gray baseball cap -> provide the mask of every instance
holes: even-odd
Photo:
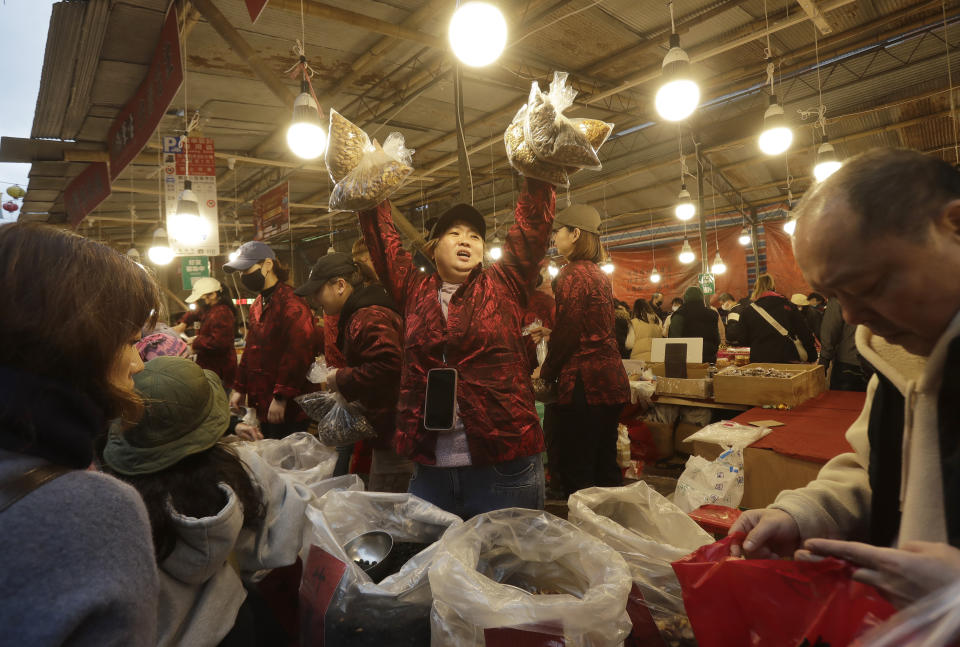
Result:
[[[224,273],[230,273],[238,271],[245,271],[255,264],[266,259],[271,259],[276,260],[276,256],[270,246],[265,243],[258,241],[251,241],[243,244],[238,250],[238,255],[236,259],[227,263],[223,267]]]
[[[596,209],[584,204],[574,204],[566,209],[556,214],[553,226],[554,231],[564,226],[578,229],[595,234],[599,234],[601,221],[601,217]]]

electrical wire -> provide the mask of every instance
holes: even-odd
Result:
[[[465,137],[462,120],[462,108],[463,104],[462,97],[462,87],[460,77],[460,66],[458,62],[455,71],[456,93],[456,102],[455,109],[457,125],[464,152],[465,162],[467,167],[470,186],[471,206],[474,206],[474,186],[472,176],[472,170],[469,158],[469,152]]]
[[[950,114],[953,134],[955,159],[957,165],[960,165],[960,146],[958,142],[957,126],[955,114],[955,100],[952,81],[952,69],[950,51],[950,43],[948,34],[946,10],[945,0],[941,0],[941,6],[943,15],[944,33],[944,37],[946,53],[948,77]]]
[[[568,18],[585,11],[603,2],[603,0],[596,0],[588,5],[557,18],[550,22],[542,26],[528,32],[522,37],[510,44],[511,47],[518,44],[527,38],[536,33]]]

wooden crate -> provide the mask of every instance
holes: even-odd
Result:
[[[825,370],[822,365],[795,364],[751,363],[741,369],[760,368],[770,368],[791,373],[791,378],[751,377],[727,374],[731,369],[726,369],[716,374],[713,380],[715,402],[753,405],[754,406],[777,405],[782,404],[792,408],[824,392],[827,388]]]
[[[712,394],[712,383],[708,376],[709,364],[687,363],[687,379],[665,377],[665,367],[663,363],[652,363],[648,366],[657,377],[656,388],[656,394],[678,396],[702,399],[710,398]]]

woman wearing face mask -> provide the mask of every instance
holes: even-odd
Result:
[[[555,295],[557,310],[554,329],[549,340],[547,358],[537,375],[547,382],[557,381],[557,423],[555,432],[561,485],[567,495],[589,486],[619,486],[622,482],[622,475],[616,461],[617,422],[621,409],[630,401],[629,384],[615,336],[614,300],[609,279],[598,267],[602,254],[599,236],[600,214],[588,205],[574,205],[556,215],[554,242],[558,252],[568,260],[557,276]]]
[[[308,420],[299,407],[288,403],[307,389],[306,374],[313,359],[316,341],[313,317],[309,307],[286,282],[289,276],[288,270],[281,265],[270,247],[258,240],[241,245],[236,259],[223,266],[225,272],[242,271],[241,281],[246,288],[259,294],[250,310],[246,343],[237,372],[230,401],[230,407],[241,407],[245,398],[256,410],[264,437],[278,438],[306,429]]]
[[[5,547],[0,553],[0,643],[22,645],[154,645],[157,620],[158,583],[147,513],[138,492],[114,478],[88,469],[94,459],[94,439],[106,433],[108,419],[119,417],[136,420],[143,406],[134,389],[133,375],[144,368],[135,346],[145,323],[152,328],[159,305],[156,286],[141,267],[106,246],[52,227],[16,223],[0,226],[0,292],[9,303],[0,309],[0,436],[0,533]]]
[[[397,420],[396,451],[417,463],[409,491],[463,518],[505,507],[543,508],[544,476],[540,455],[545,446],[531,388],[521,327],[530,288],[536,280],[538,265],[545,253],[555,206],[555,189],[548,183],[527,179],[516,206],[515,223],[507,234],[501,260],[485,268],[482,264],[486,226],[483,216],[469,204],[456,205],[441,215],[423,252],[436,263],[437,273],[420,272],[394,226],[389,201],[360,214],[360,224],[378,276],[404,314],[404,355]],[[446,369],[433,374],[435,379],[428,394],[428,371]],[[425,414],[434,424],[425,426]]]
[[[237,363],[234,341],[236,325],[236,310],[230,298],[226,296],[219,281],[210,277],[203,277],[195,283],[191,294],[185,300],[188,304],[200,302],[200,328],[192,342],[192,348],[196,355],[196,362],[201,367],[212,371],[220,377],[225,389],[229,391],[235,379]],[[186,324],[182,321],[178,329]]]

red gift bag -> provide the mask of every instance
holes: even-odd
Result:
[[[873,587],[852,580],[853,565],[831,557],[819,562],[803,562],[788,560],[745,560],[729,556],[732,536],[702,548],[672,564],[681,586],[685,608],[700,647],[756,646],[771,647],[844,647],[861,634],[893,614],[895,610]],[[740,542],[744,535],[738,532]]]

